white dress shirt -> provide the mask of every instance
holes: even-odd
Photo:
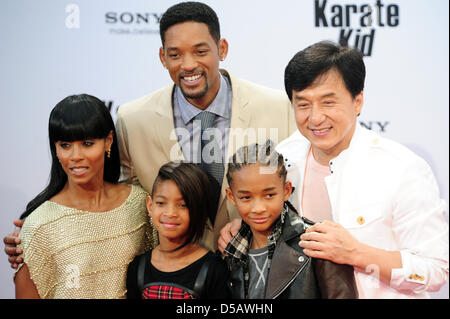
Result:
[[[402,268],[392,270],[390,286],[377,279],[378,269],[376,265],[369,266],[372,274],[367,274],[355,268],[355,272],[360,298],[429,298],[428,292],[438,291],[448,279],[448,264],[449,256],[448,233],[449,227],[445,217],[447,206],[445,201],[441,200],[437,183],[431,169],[425,161],[404,146],[357,125],[355,132],[349,147],[329,162],[331,175],[325,178],[332,210],[332,219],[348,230],[358,241],[371,246],[390,251],[400,251],[402,260]],[[277,151],[284,155],[288,178],[296,189],[291,197],[291,201],[301,214],[301,198],[306,159],[310,145],[309,141],[297,131],[278,145]]]

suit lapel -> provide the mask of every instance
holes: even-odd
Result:
[[[156,111],[158,118],[154,123],[161,148],[163,151],[167,159],[167,162],[172,161],[183,160],[185,159],[175,133],[174,119],[173,112],[173,93],[175,86],[173,85],[167,88],[168,91],[167,94],[161,94]],[[170,94],[170,98],[166,99],[168,94]]]
[[[225,166],[224,175],[218,209],[219,212],[225,209],[221,206],[226,205],[226,193],[225,191],[228,186],[226,179],[226,175],[228,170],[228,160],[243,144],[240,138],[236,139],[236,135],[242,134],[246,129],[250,127],[251,115],[246,107],[248,104],[250,95],[245,92],[245,88],[240,85],[239,80],[229,75],[225,70],[221,70],[222,74],[230,79],[232,90],[232,105],[230,129],[228,139],[227,155],[225,161]],[[229,219],[229,216],[225,216]],[[216,223],[217,221],[217,216],[216,217]]]

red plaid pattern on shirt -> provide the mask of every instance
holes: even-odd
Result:
[[[190,293],[185,290],[178,287],[167,285],[152,285],[145,288],[142,293],[142,299],[195,299]]]

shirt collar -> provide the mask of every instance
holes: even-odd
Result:
[[[230,119],[230,109],[231,101],[228,101],[228,93],[230,86],[227,79],[223,75],[219,73],[220,79],[220,85],[219,90],[215,98],[205,111],[208,111],[218,116],[228,119]],[[177,85],[175,91],[177,98],[182,120],[186,126],[191,120],[196,116],[203,111],[193,105],[186,99],[181,90]]]

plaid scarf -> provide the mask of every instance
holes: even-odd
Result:
[[[231,240],[224,251],[224,254],[228,254],[227,261],[230,268],[242,262],[244,274],[244,288],[245,298],[248,298],[249,275],[248,262],[248,254],[252,237],[252,232],[250,226],[242,220],[241,228]],[[268,269],[270,270],[271,263],[276,244],[282,233],[282,228],[285,217],[289,209],[287,204],[285,203],[282,211],[280,215],[274,223],[274,226],[271,233],[268,237]]]

